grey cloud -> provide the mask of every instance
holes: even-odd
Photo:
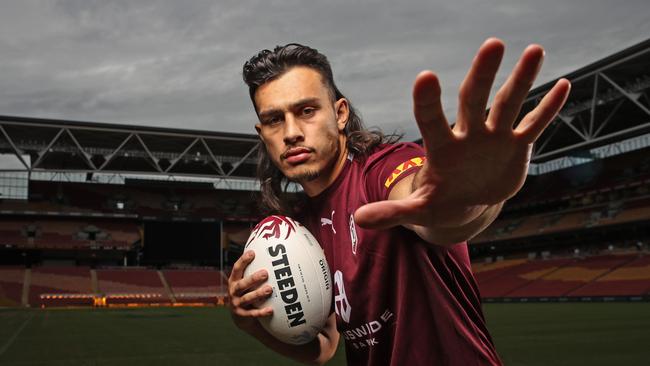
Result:
[[[487,36],[499,36],[507,42],[507,51],[496,85],[503,81],[526,45],[535,41],[543,44],[548,53],[538,84],[555,78],[644,39],[650,32],[650,18],[645,0],[631,0],[626,2],[577,0],[571,1],[463,1],[439,3],[428,1],[393,2],[385,1],[335,1],[306,3],[302,1],[103,1],[78,0],[50,2],[33,1],[5,2],[0,6],[0,83],[0,114],[7,114],[252,133],[255,116],[241,78],[241,67],[244,61],[261,49],[290,42],[306,43],[319,49],[330,58],[340,87],[358,107],[367,123],[391,131],[400,127],[410,139],[419,135],[411,113],[411,83],[421,69],[431,69],[438,73],[443,86],[443,103],[449,119],[453,121],[456,107],[456,92],[478,46]]]

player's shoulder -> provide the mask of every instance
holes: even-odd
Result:
[[[375,149],[370,153],[365,161],[364,168],[366,171],[375,167],[379,164],[392,158],[398,158],[410,156],[423,156],[424,154],[423,148],[418,144],[411,142],[397,142],[399,143],[385,144],[381,144],[375,147]]]

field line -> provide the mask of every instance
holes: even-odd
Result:
[[[9,339],[0,349],[0,357],[8,349],[17,337],[19,334],[25,327],[29,321],[33,318],[34,314],[35,313],[31,313],[30,315],[17,330]]]

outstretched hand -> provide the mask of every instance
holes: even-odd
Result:
[[[417,76],[413,86],[414,114],[421,133],[426,154],[426,160],[420,171],[409,181],[411,185],[407,191],[396,199],[371,203],[358,209],[355,215],[355,222],[365,228],[385,228],[400,225],[451,227],[465,224],[480,214],[486,207],[503,202],[516,194],[524,183],[528,170],[533,144],[558,113],[568,97],[571,85],[567,79],[560,79],[544,97],[535,109],[530,112],[514,127],[522,105],[535,79],[543,61],[544,51],[540,45],[531,45],[527,47],[507,80],[497,93],[487,116],[486,109],[492,85],[504,53],[504,43],[494,38],[488,40],[480,47],[469,71],[460,88],[458,113],[454,127],[450,128],[444,114],[440,99],[441,91],[437,75],[427,70]]]

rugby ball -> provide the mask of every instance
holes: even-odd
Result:
[[[298,222],[288,217],[276,215],[266,218],[258,223],[248,238],[245,249],[255,251],[255,257],[245,270],[244,276],[248,276],[261,269],[266,269],[269,275],[267,282],[273,289],[271,296],[255,306],[260,308],[273,307],[272,316],[258,318],[261,324],[270,334],[283,342],[296,345],[307,343],[316,337],[327,321],[331,309],[332,289],[330,272],[322,248],[310,232]]]

